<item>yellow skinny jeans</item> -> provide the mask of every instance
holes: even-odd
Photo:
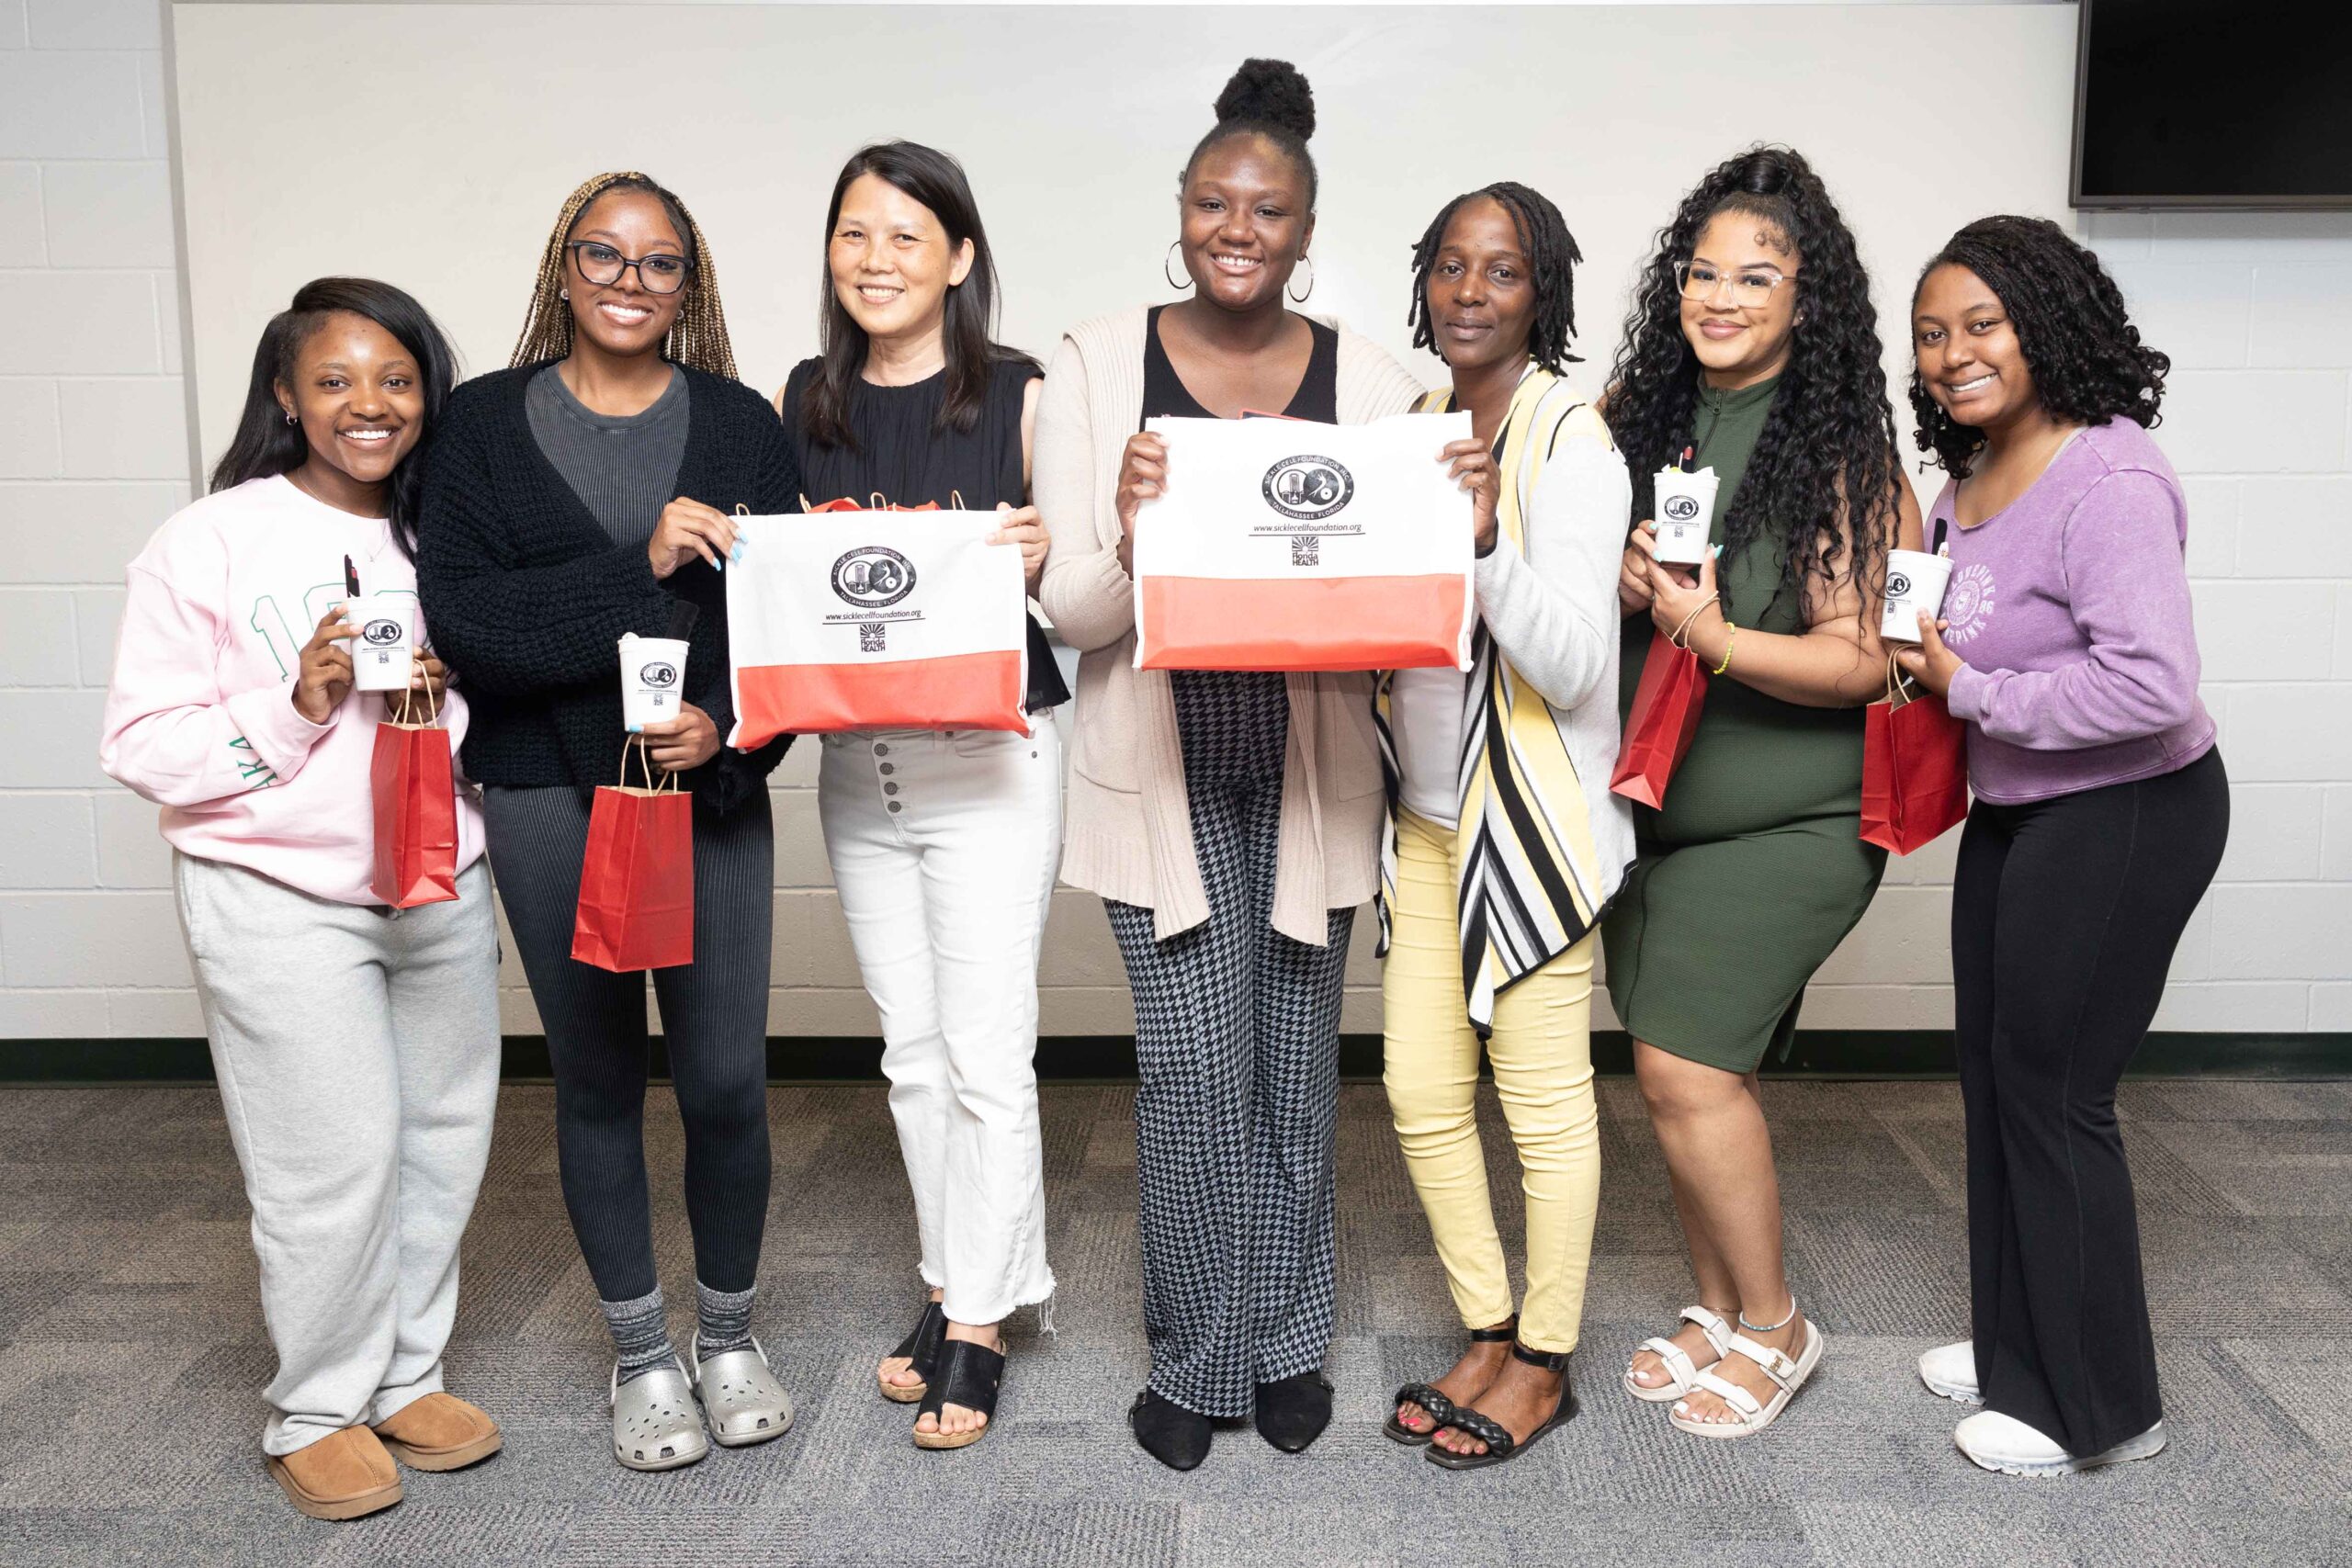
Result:
[[[1457,930],[1452,833],[1400,807],[1397,813],[1398,887],[1384,976],[1385,1082],[1399,1141],[1464,1326],[1477,1328],[1502,1323],[1512,1315],[1512,1293],[1491,1203],[1475,1107],[1481,1044],[1467,1017]],[[1597,1212],[1600,1160],[1589,1043],[1589,1008],[1597,930],[1498,996],[1487,1052],[1521,1168],[1526,1224],[1527,1291],[1520,1315],[1519,1338],[1537,1352],[1570,1351],[1577,1346]]]

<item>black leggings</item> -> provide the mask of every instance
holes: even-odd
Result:
[[[2174,773],[2020,806],[1974,805],[1960,846],[1951,919],[1957,1044],[1966,1120],[1968,1219],[1975,1359],[1986,1406],[2030,1426],[2079,1457],[2098,1453],[2153,1427],[2161,1413],[2132,1185],[2115,1115],[2114,1089],[2157,1009],[2177,941],[2216,870],[2227,835],[2231,801],[2217,750]]]
[[[632,1301],[657,1285],[643,1141],[649,1040],[642,973],[616,974],[570,958],[589,812],[588,796],[571,789],[489,787],[484,795],[492,870],[547,1036],[554,1076],[560,1184],[575,1234],[602,1300]],[[698,1280],[717,1292],[741,1292],[755,1283],[769,1191],[770,1154],[765,1090],[765,1038],[773,915],[773,829],[764,790],[724,817],[695,810],[695,963],[651,971],[685,1142],[684,1194]]]

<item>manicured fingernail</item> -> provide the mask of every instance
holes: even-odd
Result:
[[[632,724],[628,727],[628,733],[634,735],[642,733],[643,726]]]
[[[733,545],[729,554],[729,560],[740,561],[744,549],[745,541],[739,537]]]

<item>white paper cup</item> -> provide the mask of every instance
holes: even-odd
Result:
[[[350,599],[345,603],[345,618],[356,630],[348,641],[354,670],[354,688],[365,692],[400,691],[409,689],[413,678],[416,599],[407,594],[375,594]]]
[[[630,731],[678,717],[689,645],[684,639],[648,638],[629,635],[618,642],[624,724]]]
[[[1657,558],[1663,563],[1696,567],[1707,559],[1718,478],[1711,467],[1691,473],[1670,468],[1659,470],[1655,479],[1654,498]]]
[[[1920,613],[1939,617],[1951,570],[1951,558],[1920,551],[1896,549],[1888,551],[1885,596],[1882,622],[1882,640],[1917,644],[1921,640],[1917,623]]]

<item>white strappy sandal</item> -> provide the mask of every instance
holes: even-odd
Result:
[[[1695,1391],[1702,1390],[1722,1398],[1737,1418],[1732,1421],[1702,1421],[1690,1416],[1681,1401],[1668,1414],[1676,1428],[1701,1438],[1729,1439],[1761,1432],[1774,1421],[1819,1364],[1826,1338],[1814,1322],[1807,1318],[1799,1355],[1792,1357],[1741,1334],[1729,1338],[1725,1354],[1741,1354],[1756,1364],[1777,1387],[1770,1403],[1760,1402],[1745,1388],[1710,1371],[1700,1372],[1693,1381]]]
[[[1623,1377],[1623,1387],[1634,1399],[1649,1403],[1663,1403],[1679,1399],[1692,1392],[1701,1371],[1687,1352],[1669,1338],[1660,1337],[1645,1339],[1638,1348],[1657,1355],[1668,1371],[1670,1382],[1652,1386],[1638,1382],[1630,1365]],[[1694,1304],[1681,1309],[1680,1318],[1698,1326],[1719,1360],[1734,1337],[1732,1327],[1718,1314],[1704,1306]]]

